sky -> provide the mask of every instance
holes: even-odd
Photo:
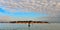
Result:
[[[16,20],[14,21],[20,20],[24,20],[22,21],[29,20],[27,21],[31,20],[38,21],[42,21],[55,22],[60,22],[60,0],[0,0],[0,20],[3,21],[13,21]]]
[[[7,11],[2,8],[0,8],[0,16],[4,17],[5,15],[5,17],[8,16],[13,18],[17,18],[18,20],[18,18],[22,19],[20,18],[25,19],[26,17],[26,20],[32,20],[36,18],[47,16],[49,15],[45,14],[34,12],[16,12],[12,13]],[[21,9],[20,8],[20,10],[21,10]],[[8,18],[7,17],[7,19],[8,19]]]

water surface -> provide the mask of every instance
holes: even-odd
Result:
[[[31,27],[28,27],[28,24],[16,24],[4,23],[0,23],[0,30],[60,30],[60,23],[54,24],[55,23],[49,24],[31,24]]]

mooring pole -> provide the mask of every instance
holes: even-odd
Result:
[[[28,25],[29,30],[30,30],[31,25],[30,25],[32,21],[30,21],[29,20]]]
[[[29,22],[28,27],[30,27],[30,23]]]
[[[30,24],[28,22],[28,30],[30,30]]]
[[[33,21],[29,21],[28,23],[28,27],[32,26],[29,24]]]

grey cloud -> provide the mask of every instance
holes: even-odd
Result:
[[[35,12],[39,13],[48,14],[49,16],[41,19],[45,20],[44,19],[52,22],[55,21],[60,22],[59,18],[60,20],[59,16],[60,18],[60,0],[11,0],[3,1],[5,0],[0,0],[0,4],[1,2],[0,6],[4,6],[7,11],[14,12]],[[52,19],[52,17],[53,17],[53,18]],[[56,18],[55,19],[55,17],[56,17]],[[39,20],[40,20],[40,19],[39,18]]]

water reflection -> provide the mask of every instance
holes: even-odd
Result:
[[[60,30],[60,23],[58,24],[31,24],[31,27],[28,27],[28,24],[17,24],[5,23],[0,23],[0,30]]]

